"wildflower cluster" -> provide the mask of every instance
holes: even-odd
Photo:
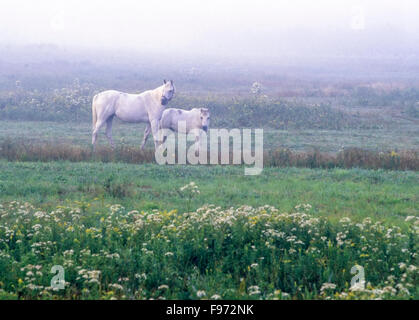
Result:
[[[11,202],[0,205],[0,297],[44,299],[239,299],[418,299],[417,283],[418,277],[417,259],[419,218],[413,215],[406,218],[406,230],[368,219],[356,223],[346,217],[335,223],[313,215],[309,204],[297,206],[294,212],[286,213],[268,205],[256,208],[249,206],[225,209],[209,204],[191,212],[129,210],[118,204],[99,209],[82,202],[67,206],[60,206],[51,211],[42,211],[27,203]],[[58,290],[51,287],[51,268],[56,264],[65,269],[64,289]],[[351,267],[361,265],[365,271],[365,286],[351,287]],[[189,184],[181,191],[197,190],[196,184]]]

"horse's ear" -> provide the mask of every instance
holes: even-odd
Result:
[[[163,81],[163,82],[165,85],[167,81],[166,80],[165,78]]]

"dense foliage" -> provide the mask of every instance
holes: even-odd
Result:
[[[404,233],[397,227],[390,228],[366,218],[362,223],[354,223],[347,217],[334,224],[327,220],[310,214],[311,206],[307,204],[297,206],[292,213],[283,213],[271,206],[255,208],[244,206],[225,210],[209,205],[192,212],[127,210],[120,205],[111,205],[107,211],[90,210],[91,203],[78,202],[70,206],[60,206],[48,212],[38,210],[28,203],[11,202],[0,206],[0,294],[1,298],[72,299],[152,298],[161,299],[235,299],[239,298],[288,299],[310,298],[319,299],[373,299],[378,298],[419,299],[417,282],[419,274],[417,260],[419,218],[412,216],[406,218],[411,227]],[[65,271],[65,287],[62,291],[51,287],[52,265],[61,265]],[[365,282],[351,286],[351,267],[358,264],[365,270]],[[193,182],[180,189],[187,200],[200,192]]]

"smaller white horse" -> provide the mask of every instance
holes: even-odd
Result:
[[[160,130],[164,129],[168,129],[175,132],[187,134],[193,130],[195,130],[195,145],[196,151],[199,151],[200,142],[201,134],[202,130],[206,132],[208,131],[210,120],[210,111],[206,108],[194,108],[190,110],[185,110],[174,108],[168,108],[163,111],[161,119],[159,125]],[[163,144],[166,140],[168,136],[163,136],[165,137],[159,139]],[[147,138],[148,135],[143,138],[148,139]]]

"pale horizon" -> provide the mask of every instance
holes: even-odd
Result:
[[[419,29],[418,13],[419,3],[412,1],[337,1],[324,0],[314,3],[305,0],[293,1],[215,1],[207,2],[182,0],[178,1],[161,1],[153,3],[123,0],[116,2],[90,1],[57,1],[47,0],[36,2],[21,0],[3,2],[0,14],[0,45],[20,46],[46,44],[67,48],[94,50],[189,55],[210,55],[228,57],[262,57],[296,55],[301,56],[322,55],[368,55],[372,53],[377,55],[402,53],[415,54],[419,51],[416,39]]]

